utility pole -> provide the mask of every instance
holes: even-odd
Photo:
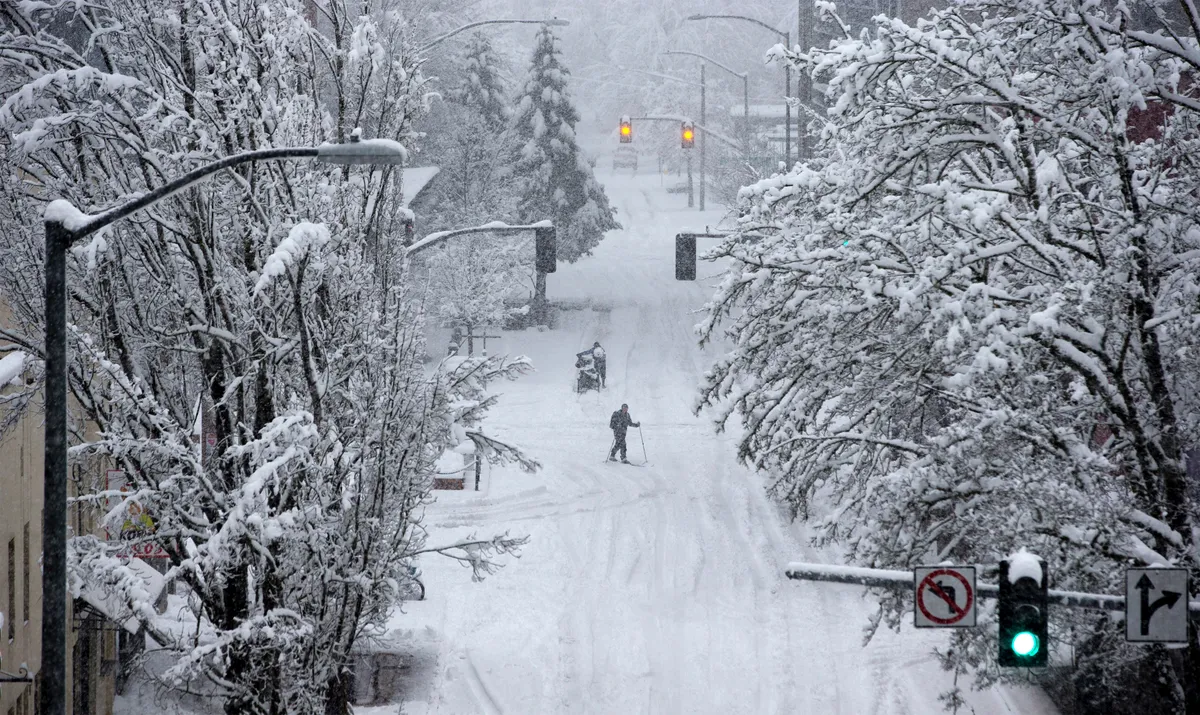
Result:
[[[784,96],[785,108],[785,170],[791,169],[792,120],[790,104],[787,100],[791,93],[791,67],[790,63],[785,63],[785,92]],[[790,33],[784,33],[784,38],[787,49],[791,49],[790,40]]]
[[[748,82],[748,72],[742,75],[743,87],[743,152],[744,156],[748,157],[750,152],[750,129],[749,106],[748,97],[749,93]]]
[[[694,207],[694,192],[692,166],[692,156],[690,150],[687,154],[687,174],[688,196],[688,207],[690,208]]]
[[[809,155],[808,137],[806,129],[807,123],[805,117],[811,102],[811,78],[803,72],[798,79],[797,86],[797,93],[799,97],[799,114],[796,121],[798,139],[797,160],[807,159]],[[797,41],[803,50],[807,51],[812,45],[811,38],[809,34],[812,24],[811,11],[813,7],[813,2],[807,2],[807,13],[805,0],[798,0],[798,24]]]
[[[706,147],[707,143],[706,132],[702,132],[698,138],[700,143],[700,168],[699,207],[700,211],[705,211],[706,183]],[[700,126],[706,126],[706,98],[705,65],[702,61],[700,68]]]

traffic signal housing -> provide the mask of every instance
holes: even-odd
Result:
[[[691,122],[683,122],[681,128],[681,148],[686,149],[690,149],[694,147],[695,133],[694,124]]]
[[[537,272],[546,274],[556,272],[557,259],[556,254],[556,229],[551,226],[535,228],[535,264]]]
[[[619,131],[620,143],[632,143],[632,127],[630,118],[626,116],[621,118]]]
[[[1048,575],[1045,561],[1028,556],[1017,564],[1009,560],[1001,560],[998,599],[999,641],[998,661],[1002,667],[1046,667],[1048,660]],[[1040,568],[1033,569],[1034,560]]]
[[[696,234],[691,233],[681,233],[676,235],[675,272],[676,280],[692,281],[696,279],[697,259]]]

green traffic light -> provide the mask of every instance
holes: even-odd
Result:
[[[1018,632],[1012,639],[1011,644],[1012,651],[1017,655],[1023,657],[1031,657],[1038,653],[1040,646],[1039,640],[1035,634],[1027,631]]]

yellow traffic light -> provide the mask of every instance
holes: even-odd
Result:
[[[681,126],[681,147],[685,149],[691,149],[694,145],[694,125],[690,122],[684,122]]]

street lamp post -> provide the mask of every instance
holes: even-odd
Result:
[[[697,139],[700,139],[700,210],[704,211],[704,186],[708,185],[708,180],[704,178],[704,154],[708,149],[708,140],[703,131]],[[704,127],[704,122],[708,121],[704,117],[704,79],[704,62],[700,63],[700,125]]]
[[[46,715],[64,715],[66,702],[67,592],[67,343],[66,256],[71,246],[79,240],[218,171],[249,162],[306,158],[333,164],[401,164],[407,153],[398,142],[378,139],[358,142],[357,137],[350,143],[307,147],[262,149],[224,158],[199,168],[128,203],[91,217],[80,212],[64,199],[48,203],[44,216],[46,250],[45,263],[45,406],[42,602],[42,651],[39,713]]]
[[[728,19],[745,21],[758,25],[774,33],[782,38],[785,47],[791,48],[789,32],[779,30],[759,20],[747,16],[722,14],[718,15],[697,14],[689,16],[687,20],[692,21],[710,19]],[[791,145],[792,125],[790,104],[786,101],[791,92],[791,73],[790,64],[785,63],[785,86],[784,90],[785,108],[785,164],[790,167],[791,163]]]
[[[569,21],[555,18],[547,20],[527,19],[502,19],[479,21],[465,25],[442,35],[427,43],[416,50],[416,54],[421,54],[448,39],[460,33],[479,26],[495,24],[535,24],[553,26],[569,26]]]
[[[742,80],[743,88],[743,129],[745,146],[748,148],[749,144],[749,127],[748,100],[749,96],[748,85],[749,74],[738,72],[719,62],[709,57],[698,53],[686,51],[666,51],[661,54],[668,55],[678,55],[695,57],[703,60],[735,76]]]

